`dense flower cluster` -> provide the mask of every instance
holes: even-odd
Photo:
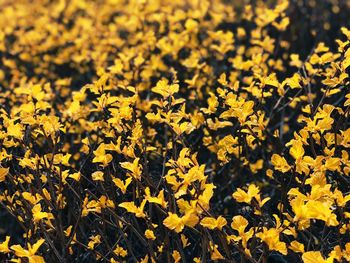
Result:
[[[342,0],[307,1],[131,0],[15,0],[3,0],[0,5],[0,195],[2,218],[0,248],[0,261],[39,263],[46,262],[255,262],[350,262],[350,30],[347,24],[350,5]]]

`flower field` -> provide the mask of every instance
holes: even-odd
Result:
[[[350,2],[345,0],[33,0],[0,0],[0,262],[36,263],[107,262],[249,262],[253,263],[294,262],[317,263],[350,262]]]

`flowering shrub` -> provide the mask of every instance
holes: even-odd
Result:
[[[132,0],[32,0],[3,0],[0,4],[0,141],[1,261],[38,263],[45,262],[275,262],[350,262],[350,162],[349,158],[350,142],[350,56],[349,3],[340,0],[306,1]]]

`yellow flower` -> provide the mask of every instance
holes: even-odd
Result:
[[[251,204],[252,200],[255,199],[261,208],[269,199],[270,201],[270,198],[268,197],[262,200],[261,199],[260,195],[260,191],[258,187],[254,184],[250,184],[248,188],[246,193],[243,189],[239,188],[237,189],[235,193],[232,194],[233,197],[237,202]],[[261,213],[258,211],[256,211],[256,213]]]
[[[130,176],[131,175],[134,178],[140,180],[142,171],[142,167],[139,163],[140,158],[136,158],[132,161],[134,162],[121,162],[120,165],[123,168],[131,172]]]
[[[214,229],[216,228],[220,230],[222,230],[222,229],[227,223],[226,219],[221,216],[220,215],[217,219],[210,217],[205,217],[201,220],[200,224],[205,227],[210,229]]]
[[[129,186],[132,181],[132,178],[131,177],[127,178],[124,182],[120,179],[119,178],[115,178],[112,180],[115,185],[121,190],[123,194],[125,194],[128,186]]]
[[[211,242],[210,241],[210,246],[211,260],[220,260],[224,259],[223,255],[219,252],[218,247],[218,245],[214,244]]]
[[[1,242],[0,245],[0,252],[3,253],[9,253],[10,251],[8,245],[10,240],[10,236],[6,236],[5,241]]]
[[[108,165],[112,160],[113,158],[111,154],[106,154],[106,145],[103,143],[101,143],[98,148],[94,151],[93,152],[95,156],[92,162],[97,163],[102,163],[103,168],[104,167]]]
[[[266,227],[263,227],[263,232],[258,233],[255,235],[268,245],[269,249],[270,250],[274,250],[279,252],[284,255],[287,255],[287,248],[285,243],[280,241],[279,237],[280,231],[274,228],[267,229]]]
[[[295,252],[300,253],[304,253],[304,245],[301,243],[295,240],[291,242],[289,248],[290,249],[294,251]]]
[[[145,218],[146,216],[146,215],[143,210],[144,210],[144,207],[147,201],[145,200],[143,200],[140,206],[141,207],[137,207],[134,202],[124,202],[120,204],[119,203],[119,207],[121,207],[125,209],[129,212],[135,214],[136,217]]]
[[[10,247],[14,252],[17,257],[22,258],[27,258],[29,261],[29,263],[45,263],[44,257],[36,255],[36,253],[40,247],[45,241],[44,239],[41,239],[36,242],[36,243],[32,245],[28,243],[28,250],[24,249],[22,246],[18,245],[14,245]]]
[[[259,196],[260,191],[258,187],[256,185],[252,184],[250,185],[249,186],[247,192],[240,188],[237,189],[235,193],[232,194],[233,198],[238,202],[242,202],[250,204],[253,198]]]
[[[146,200],[151,203],[155,203],[158,204],[164,208],[166,208],[168,203],[165,201],[164,196],[164,190],[161,190],[158,195],[157,197],[152,197],[150,191],[149,187],[146,187],[145,192],[145,200]]]
[[[273,154],[271,159],[271,163],[274,165],[275,169],[284,173],[288,172],[291,168],[285,159],[285,158],[277,154]]]
[[[296,161],[301,160],[304,155],[304,151],[305,153],[302,142],[299,140],[292,140],[291,144],[292,146],[289,151],[291,155]]]
[[[99,235],[95,235],[97,236],[92,236],[89,238],[90,240],[88,243],[88,247],[91,251],[92,250],[96,247],[95,246],[101,243],[101,236]]]
[[[174,260],[173,262],[175,263],[179,263],[181,261],[181,257],[180,253],[176,250],[174,250],[172,254],[172,256]]]
[[[175,231],[175,232],[180,233],[183,229],[185,225],[190,227],[194,227],[198,222],[199,220],[198,216],[197,216],[191,212],[187,212],[183,217],[180,217],[176,214],[169,212],[168,216],[163,222],[164,225],[168,228]]]
[[[33,217],[35,223],[36,221],[36,223],[43,219],[50,219],[52,218],[52,214],[51,213],[43,212],[42,211],[41,204],[39,203],[40,204],[36,204],[32,209]]]
[[[14,122],[11,122],[7,128],[7,135],[10,136],[11,136],[17,139],[22,139],[23,135],[23,128],[21,124],[19,123],[14,124]]]
[[[101,171],[97,171],[95,172],[91,175],[93,180],[96,181],[102,181],[103,183],[104,179],[104,173]]]
[[[148,228],[145,232],[145,235],[147,239],[155,240],[156,238],[153,231],[149,229]]]
[[[118,245],[117,246],[114,250],[113,252],[118,256],[122,257],[126,257],[128,254],[127,250],[126,250],[122,247]]]
[[[168,80],[164,79],[162,79],[157,82],[156,86],[152,88],[152,91],[163,96],[163,98],[167,98],[167,97],[171,96],[179,91],[179,85],[177,84],[168,84]]]
[[[5,181],[6,177],[7,176],[9,172],[9,168],[6,168],[0,167],[0,182],[1,182]]]
[[[303,253],[302,258],[303,262],[306,263],[329,263],[333,262],[333,259],[330,258],[326,259],[325,260],[320,251],[310,251],[308,252]]]

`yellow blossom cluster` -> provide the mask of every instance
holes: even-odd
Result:
[[[55,0],[1,0],[0,5],[0,139],[0,261],[21,263],[66,262],[294,262],[350,262],[350,23],[350,2],[339,0],[308,1],[294,0]]]

